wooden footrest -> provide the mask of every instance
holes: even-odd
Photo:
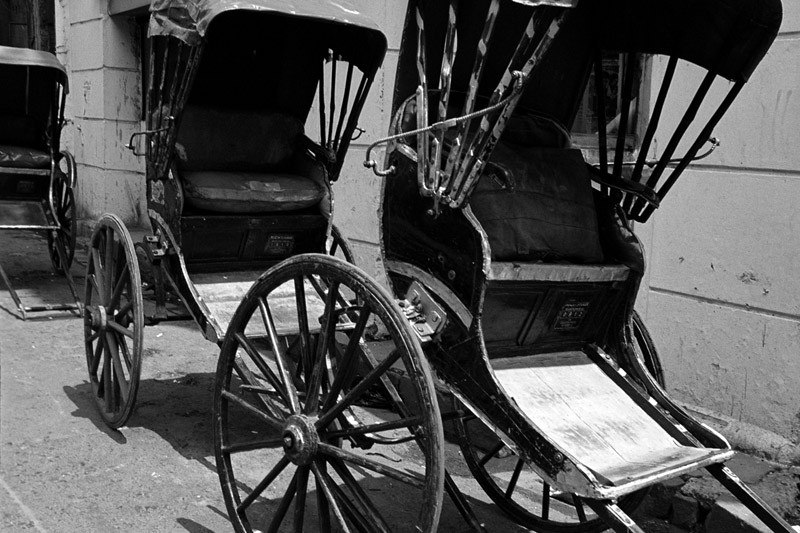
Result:
[[[698,448],[681,445],[653,418],[580,350],[492,360],[492,367],[499,383],[538,430],[574,461],[588,467],[603,484],[616,486],[659,476],[695,468],[726,460],[734,453],[729,450]]]

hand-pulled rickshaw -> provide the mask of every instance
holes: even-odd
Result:
[[[230,519],[236,531],[435,531],[446,491],[471,525],[481,527],[444,465],[444,423],[452,424],[471,470],[489,496],[519,524],[541,531],[640,531],[627,515],[650,485],[704,466],[775,531],[792,530],[723,465],[734,454],[723,437],[690,418],[664,391],[658,356],[633,304],[644,269],[642,249],[627,221],[644,220],[709,138],[712,129],[774,39],[781,16],[778,2],[705,0],[693,3],[571,0],[410,1],[398,64],[391,129],[387,144],[380,216],[383,257],[392,293],[331,250],[347,247],[331,225],[331,182],[338,177],[368,91],[387,46],[384,36],[359,13],[341,2],[253,0],[156,0],[151,7],[145,92],[148,212],[154,232],[135,247],[118,218],[104,215],[93,234],[88,264],[85,319],[87,362],[98,405],[108,425],[119,428],[132,412],[139,377],[144,322],[171,319],[178,297],[208,339],[221,345],[215,384],[213,429],[218,472]],[[567,132],[591,75],[603,100],[603,49],[624,54],[619,102],[616,122],[600,113],[598,164],[588,166]],[[682,59],[710,72],[664,150],[650,157],[671,81]],[[667,54],[667,72],[644,133],[630,130],[637,54]],[[679,159],[674,155],[715,78],[732,79],[732,89]],[[606,123],[618,123],[610,162]],[[438,403],[436,388],[455,397],[452,406]],[[637,153],[627,143],[631,133],[642,133]]]
[[[7,288],[23,320],[31,313],[43,311],[79,311],[80,303],[70,272],[76,241],[74,188],[77,180],[75,161],[69,152],[60,150],[60,134],[64,121],[64,108],[68,85],[67,73],[64,68],[52,54],[37,50],[0,46],[0,178],[0,230],[19,230],[45,232],[52,266],[56,273],[65,275],[75,303],[51,304],[28,306],[23,304],[1,264],[0,277]]]

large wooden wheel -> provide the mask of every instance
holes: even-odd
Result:
[[[86,278],[84,324],[86,354],[89,376],[95,401],[104,422],[112,428],[118,428],[126,422],[133,411],[140,378],[144,324],[140,275],[134,247],[129,233],[119,218],[115,215],[105,214],[96,225],[90,243]]]
[[[545,533],[585,533],[603,531],[609,527],[578,497],[569,493],[558,492],[536,474],[524,459],[515,454],[490,432],[479,419],[457,420],[455,427],[462,453],[473,475],[487,494],[498,507],[516,522],[532,530]],[[634,311],[632,321],[635,344],[634,348],[639,351],[647,368],[660,385],[664,385],[663,370],[654,344],[640,316]],[[636,509],[646,494],[645,489],[621,498],[618,505],[627,512]]]
[[[55,272],[61,274],[71,267],[76,245],[76,207],[73,190],[76,179],[76,167],[74,159],[69,152],[62,152],[60,161],[56,171],[53,187],[53,206],[55,210],[54,217],[60,225],[60,230],[53,232],[47,231],[47,237],[49,256]],[[63,245],[66,261],[66,269],[62,261],[57,249],[56,238]]]
[[[387,292],[356,267],[328,255],[312,254],[293,257],[264,273],[247,294],[232,319],[222,347],[217,372],[214,402],[214,425],[217,468],[230,519],[237,531],[435,531],[441,513],[444,472],[443,437],[441,422],[430,373],[417,340],[397,304]]]

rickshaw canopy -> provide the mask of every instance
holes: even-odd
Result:
[[[0,65],[43,68],[53,71],[59,83],[68,91],[68,78],[66,70],[52,53],[32,49],[0,46]]]
[[[600,43],[604,48],[617,51],[677,56],[714,72],[732,81],[746,81],[764,56],[778,32],[782,18],[781,0],[661,0],[644,2],[640,0],[606,0],[593,3],[599,10],[596,24],[600,31]]]
[[[342,31],[339,36],[340,42],[334,43],[341,54],[346,52],[350,60],[363,71],[372,71],[383,58],[385,47],[385,38],[375,23],[346,2],[341,1],[299,0],[153,0],[150,10],[151,14],[149,29],[149,36],[161,35],[175,37],[190,45],[198,45],[204,38],[213,20],[221,14],[232,11],[249,11],[267,13],[325,23],[343,28],[350,28],[354,31]]]
[[[550,50],[539,63],[520,102],[521,109],[543,111],[567,125],[571,122],[584,89],[591,64],[599,50],[673,56],[691,62],[732,81],[746,81],[763,58],[778,32],[782,17],[781,0],[597,0],[558,1],[508,0],[500,11],[497,26],[505,29],[493,39],[478,94],[490,95],[503,71],[527,20],[525,7],[574,7],[573,14],[565,22]],[[452,92],[466,92],[474,62],[475,51],[489,2],[461,2],[458,16],[459,51],[453,68]],[[421,6],[427,34],[427,75],[431,80],[439,76],[449,1],[428,2]],[[417,88],[418,80],[416,62],[416,23],[414,10],[410,9],[407,17],[396,90],[395,108]]]

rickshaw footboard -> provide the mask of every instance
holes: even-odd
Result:
[[[667,427],[671,422],[656,416],[616,383],[582,350],[491,360],[496,379],[508,395],[541,433],[568,457],[591,471],[601,484],[609,488],[625,485],[652,484],[664,477],[674,477],[675,473],[725,461],[733,454],[732,450],[681,445],[674,435],[676,429]]]

